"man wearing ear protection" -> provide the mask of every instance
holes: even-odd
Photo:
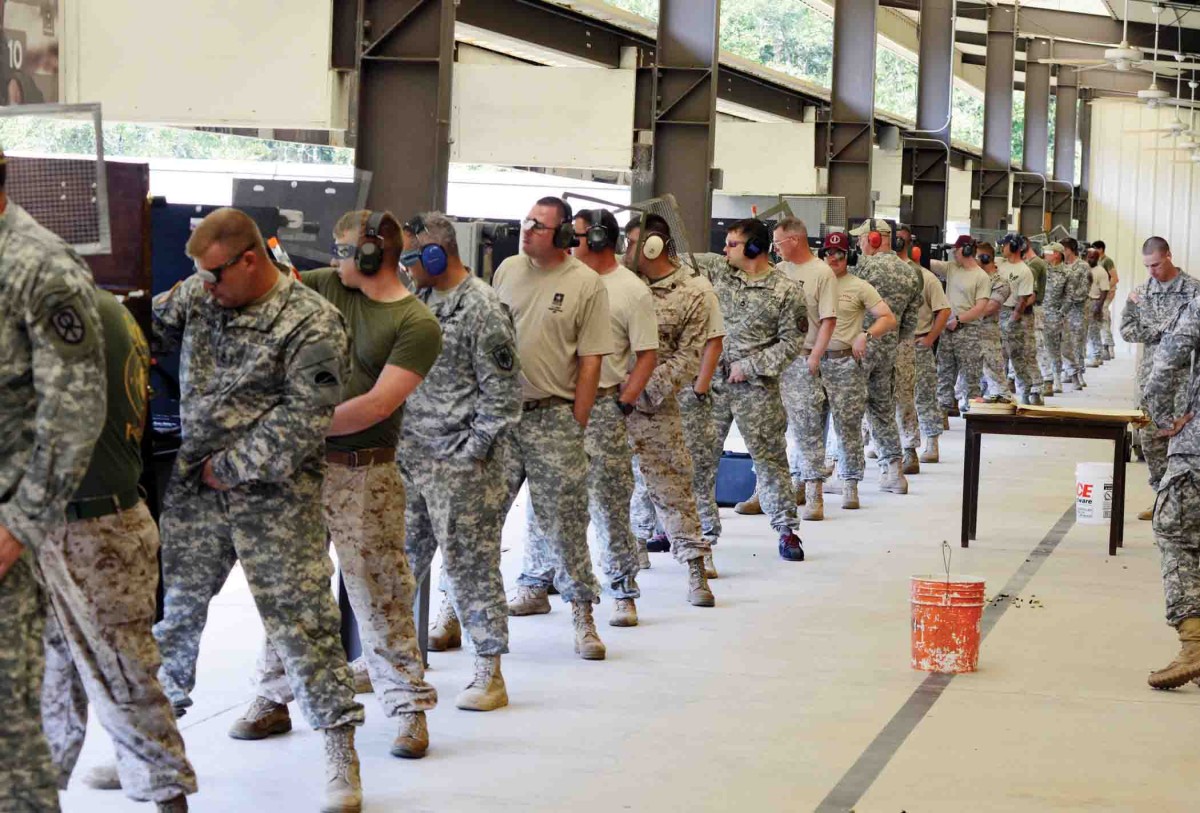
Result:
[[[406,551],[417,582],[428,575],[436,549],[441,549],[444,582],[449,586],[429,641],[440,636],[439,650],[461,646],[463,626],[476,650],[474,679],[455,700],[457,708],[488,712],[509,703],[500,661],[508,649],[508,619],[501,565],[500,534],[511,503],[505,472],[507,438],[520,421],[521,404],[515,330],[511,318],[493,289],[463,266],[453,223],[440,213],[430,212],[413,219],[411,248],[400,256],[418,287],[418,298],[428,306],[441,326],[444,350],[418,389],[407,399],[399,446],[400,466],[406,485]]]
[[[603,660],[607,651],[595,628],[592,605],[598,601],[599,587],[592,571],[587,538],[588,512],[586,430],[595,401],[604,357],[614,350],[607,291],[598,275],[568,252],[577,243],[570,206],[557,197],[544,197],[533,206],[522,225],[521,254],[506,259],[494,273],[494,287],[502,303],[512,310],[516,331],[524,414],[512,439],[510,486],[512,494],[527,479],[530,493],[525,561],[515,594],[508,603],[511,616],[549,613],[548,587],[553,583],[572,610],[576,654],[586,660]]]
[[[1068,355],[1069,336],[1064,336],[1066,295],[1070,280],[1068,270],[1063,261],[1066,253],[1065,247],[1058,241],[1046,245],[1043,249],[1048,263],[1045,294],[1043,301],[1044,319],[1043,335],[1046,351],[1050,364],[1052,392],[1062,393],[1063,381],[1068,380],[1063,373],[1064,358]]]
[[[426,682],[411,609],[417,586],[404,549],[404,487],[394,461],[404,404],[435,363],[441,348],[440,328],[430,312],[399,279],[401,223],[389,212],[351,211],[335,224],[335,268],[303,272],[301,281],[332,303],[345,318],[352,338],[351,371],[327,434],[326,459],[328,464],[322,495],[323,512],[363,644],[363,661],[375,691],[388,716],[399,719],[398,732],[390,752],[396,757],[421,758],[429,745],[425,712],[436,705],[437,690]],[[282,729],[292,695],[283,674],[283,666],[269,645],[258,662],[259,699],[230,732],[237,739],[256,739]]]
[[[1007,277],[1000,274],[996,262],[995,247],[990,243],[978,243],[976,257],[980,266],[988,276],[991,287],[989,301],[980,322],[980,330],[983,370],[983,378],[987,385],[986,398],[995,401],[1012,401],[1012,392],[1009,386],[1000,328],[1000,315],[1003,304],[1011,295],[1012,290]],[[966,388],[961,376],[956,387],[960,398]]]
[[[1053,366],[1045,346],[1045,320],[1044,303],[1048,269],[1048,263],[1035,252],[1031,244],[1027,244],[1023,260],[1034,276],[1035,302],[1033,308],[1034,320],[1035,368],[1031,368],[1031,373],[1040,375],[1042,384],[1040,390],[1042,398],[1053,394]]]
[[[920,473],[920,463],[938,463],[940,458],[938,440],[943,431],[943,417],[937,402],[937,373],[933,347],[943,331],[951,313],[950,303],[940,282],[933,273],[908,257],[912,243],[912,232],[907,226],[900,226],[896,232],[904,242],[904,250],[898,253],[922,278],[923,286],[914,341],[898,344],[896,365],[897,419],[904,453],[902,470],[906,475]],[[920,447],[922,434],[925,438],[925,447],[918,458],[916,450]]]
[[[701,526],[703,540],[709,543],[710,551],[704,558],[707,578],[718,578],[710,546],[717,545],[722,529],[715,493],[718,460],[711,453],[717,444],[711,392],[711,385],[719,364],[726,332],[718,298],[708,278],[684,267],[686,282],[702,291],[707,316],[704,344],[700,354],[699,370],[689,386],[681,386],[677,394],[685,446],[692,463],[693,472],[692,489]],[[631,506],[632,525],[638,537],[640,568],[650,568],[650,552],[670,551],[670,543],[652,503],[636,454],[634,460],[635,490]],[[640,241],[642,218],[637,215],[626,226],[627,247],[624,261],[626,268],[637,269],[643,247]],[[670,230],[664,219],[648,214],[647,221],[669,238]],[[669,247],[664,239],[663,248],[671,258]],[[658,249],[657,244],[652,244],[651,254]]]
[[[621,232],[612,212],[597,209],[577,212],[573,221],[577,242],[571,253],[600,276],[608,295],[614,351],[603,359],[598,391],[585,434],[585,445],[589,460],[588,484],[589,512],[599,549],[604,591],[615,601],[610,626],[636,626],[637,620],[636,600],[641,594],[635,579],[638,571],[638,548],[630,525],[630,504],[634,489],[630,443],[626,429],[627,416],[631,418],[636,403],[655,368],[659,337],[653,297],[643,281],[617,261],[615,253]]]
[[[685,443],[678,394],[696,380],[709,322],[706,288],[694,274],[678,262],[666,219],[647,213],[635,255],[642,284],[652,293],[658,331],[658,363],[627,420],[630,445],[637,457],[646,494],[669,536],[676,561],[688,568],[688,602],[694,606],[711,607],[716,604],[707,578],[716,576],[711,557],[711,543],[703,536],[693,489],[694,478],[693,463]]]
[[[800,352],[804,338],[804,299],[799,286],[769,263],[770,234],[765,224],[756,218],[736,222],[727,232],[724,257],[713,254],[697,255],[697,260],[715,288],[728,331],[715,389],[714,410],[718,441],[713,453],[719,461],[728,432],[735,418],[754,462],[760,501],[779,537],[778,553],[785,561],[803,561],[804,554],[800,539],[795,532],[799,525],[786,452],[787,419],[780,396],[779,377]]]
[[[1040,372],[1036,372],[1036,356],[1031,315],[1036,297],[1035,282],[1032,271],[1022,259],[1028,246],[1028,238],[1016,233],[1005,236],[1000,242],[1004,259],[997,264],[999,274],[1007,278],[1011,293],[1003,304],[1000,315],[1000,325],[1003,350],[1012,367],[1019,397],[1022,404],[1042,405]]]
[[[982,351],[978,320],[982,318],[991,294],[990,279],[975,260],[976,241],[968,235],[958,237],[953,247],[954,261],[931,260],[931,270],[946,281],[946,293],[953,311],[940,341],[937,356],[938,378],[938,401],[947,414],[953,416],[966,409],[965,403],[981,394],[980,383],[982,376]],[[966,382],[966,402],[956,406],[955,386],[960,374]]]
[[[326,437],[349,376],[348,342],[342,316],[326,299],[276,268],[254,221],[238,210],[223,207],[198,223],[186,246],[198,273],[153,300],[154,337],[160,350],[181,347],[183,441],[160,516],[165,617],[153,627],[163,657],[158,679],[179,714],[190,705],[197,657],[210,601],[240,561],[261,616],[270,648],[287,667],[280,692],[294,692],[311,726],[324,734],[326,762],[325,807],[356,812],[363,801],[353,729],[364,721],[363,707],[355,700],[353,678],[340,642],[338,610],[329,588],[332,571],[321,508],[326,469]],[[259,696],[236,730],[261,737],[291,729],[282,694],[275,700]]]
[[[919,274],[894,252],[891,225],[883,219],[868,219],[849,233],[857,238],[863,256],[853,271],[855,275],[872,286],[888,306],[897,324],[897,330],[887,332],[869,342],[865,366],[867,373],[867,418],[878,458],[881,490],[897,494],[908,494],[908,482],[901,468],[902,450],[896,421],[895,370],[898,343],[911,343],[915,334],[923,291],[923,282]],[[869,330],[875,319],[868,312],[863,326]]]
[[[1064,310],[1065,318],[1063,352],[1068,362],[1065,366],[1067,377],[1073,381],[1077,390],[1087,387],[1083,375],[1085,369],[1087,326],[1086,306],[1092,279],[1090,269],[1085,260],[1079,257],[1079,243],[1073,238],[1067,237],[1060,241],[1065,250],[1064,263],[1068,278]]]

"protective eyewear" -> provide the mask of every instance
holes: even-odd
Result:
[[[535,219],[531,218],[524,219],[521,225],[523,231],[553,231],[555,227],[548,226],[541,223]]]
[[[847,254],[843,251],[835,249],[826,249],[825,254],[825,259],[832,259],[841,260],[846,258]]]
[[[794,235],[773,241],[771,245],[772,250],[777,252],[783,245],[796,240],[800,238]]]
[[[412,268],[413,266],[421,261],[421,251],[418,249],[414,250],[408,250],[401,253],[400,262],[405,268]]]
[[[358,246],[352,243],[338,243],[334,242],[332,249],[332,255],[335,260],[346,260],[354,258],[357,252]]]
[[[727,240],[725,244],[725,248],[731,249],[745,244],[745,241],[735,241]]]
[[[242,250],[238,252],[228,261],[214,268],[209,269],[203,268],[200,264],[198,259],[193,258],[195,273],[203,282],[214,285],[220,284],[222,273],[242,260],[247,252],[251,251],[256,247],[253,243]]]

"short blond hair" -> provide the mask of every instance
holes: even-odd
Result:
[[[223,207],[212,212],[200,221],[192,233],[186,245],[186,253],[193,258],[197,258],[204,254],[214,244],[220,244],[232,250],[246,250],[249,245],[260,256],[266,257],[266,245],[255,221],[245,213],[232,207]]]
[[[807,238],[808,236],[808,230],[806,225],[801,219],[791,215],[787,215],[780,219],[774,229],[783,231],[790,234],[802,235]]]
[[[384,251],[383,255],[385,259],[398,261],[402,248],[401,224],[396,216],[390,211],[384,211],[381,216],[378,231]],[[347,212],[339,218],[334,228],[335,235],[357,234],[360,238],[364,236],[368,220],[374,212],[365,209]]]

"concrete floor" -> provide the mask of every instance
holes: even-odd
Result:
[[[1102,442],[985,437],[979,538],[968,551],[958,547],[963,425],[955,419],[942,444],[943,462],[912,478],[909,496],[880,495],[870,466],[859,512],[843,512],[832,496],[825,521],[802,528],[808,561],[783,563],[765,518],[726,514],[714,610],[686,605],[684,571],[665,554],[653,555],[653,569],[641,575],[640,628],[599,628],[610,650],[607,662],[584,662],[573,657],[569,613],[557,602],[551,615],[512,619],[512,653],[503,660],[512,706],[482,715],[453,709],[453,697],[470,680],[470,652],[433,653],[430,677],[442,694],[442,705],[430,715],[431,749],[426,759],[410,763],[387,755],[394,727],[367,696],[368,720],[358,739],[369,811],[754,811],[855,810],[861,813],[960,811],[1186,811],[1198,809],[1194,765],[1200,690],[1193,686],[1162,694],[1146,687],[1145,674],[1175,655],[1173,632],[1163,622],[1157,555],[1148,523],[1134,517],[1152,502],[1142,463],[1130,466],[1125,547],[1115,559],[1106,556],[1106,527],[1075,525],[1046,559],[1029,555],[1073,504],[1075,462],[1111,459],[1111,446]],[[200,811],[315,811],[323,781],[321,739],[298,719],[292,734],[259,743],[235,742],[224,733],[254,694],[248,681],[261,629],[239,571],[213,605],[201,655],[196,705],[181,724],[202,787],[191,808]],[[994,597],[1023,565],[1042,564],[984,642],[979,672],[939,682],[909,668],[909,575],[940,571],[943,539],[953,543],[952,571],[984,576]],[[1133,402],[1133,360],[1127,357],[1088,372],[1089,389],[1054,399],[1055,404],[1127,406]],[[903,741],[889,728],[870,752],[876,769],[842,779],[899,710],[935,701]],[[62,799],[67,812],[131,810],[134,803],[115,793],[92,792],[76,781]],[[504,575],[511,586],[520,566],[521,527],[515,510],[505,531]],[[78,774],[107,757],[107,737],[93,724]],[[604,600],[597,619],[605,621],[611,604]]]

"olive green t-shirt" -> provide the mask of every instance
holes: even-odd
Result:
[[[302,282],[330,301],[343,315],[351,342],[351,374],[341,394],[344,402],[371,391],[387,365],[393,365],[425,377],[436,361],[442,349],[441,328],[436,318],[419,298],[412,296],[393,302],[378,302],[370,299],[360,291],[344,286],[334,269],[320,269],[301,273]],[[330,438],[327,443],[328,449],[347,452],[375,448],[394,448],[400,436],[403,406],[385,419],[355,434]]]
[[[85,475],[75,494],[76,500],[124,493],[137,487],[142,471],[141,443],[146,418],[150,355],[147,340],[131,314],[110,292],[98,290],[95,297],[104,337],[107,388],[107,404],[104,424]]]
[[[1033,274],[1036,298],[1036,304],[1041,305],[1044,298],[1048,265],[1045,260],[1038,257],[1033,257],[1026,263]]]

